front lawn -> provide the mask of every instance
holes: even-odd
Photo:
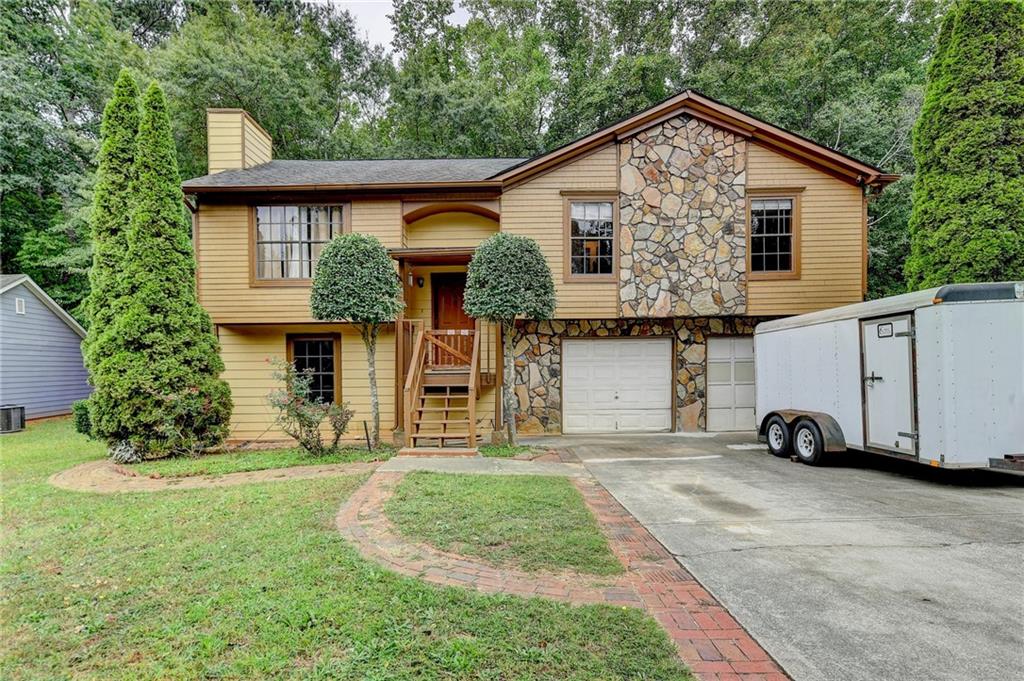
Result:
[[[359,557],[341,538],[332,523],[339,505],[362,481],[362,477],[327,478],[198,490],[98,495],[58,490],[45,481],[50,474],[102,456],[102,447],[75,434],[67,420],[33,424],[27,432],[0,436],[0,470],[3,486],[3,541],[0,579],[0,678],[16,680],[49,678],[150,679],[288,677],[354,679],[689,679],[664,633],[641,611],[603,606],[573,607],[544,600],[485,595],[454,588],[441,588],[392,573]]]
[[[454,475],[420,472],[407,475],[385,507],[385,512],[401,533],[412,539],[430,544],[444,550],[480,558],[497,566],[508,565],[532,571],[567,569],[599,575],[620,574],[623,570],[577,490],[567,479],[559,477],[524,476]]]
[[[200,475],[219,475],[236,472],[251,471],[297,466],[384,460],[393,456],[395,452],[393,448],[382,446],[373,452],[367,451],[365,447],[353,446],[344,448],[335,454],[321,457],[314,457],[297,447],[268,450],[247,450],[215,454],[208,454],[195,457],[178,457],[145,461],[128,468],[141,475],[157,474],[162,477],[182,477]]]

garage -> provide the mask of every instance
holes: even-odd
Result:
[[[731,337],[708,337],[707,342],[707,430],[714,432],[755,430],[754,402],[755,398],[753,338],[749,336]]]
[[[562,339],[563,398],[562,429],[564,433],[635,432],[669,431],[672,425],[673,345],[671,338],[598,338]]]

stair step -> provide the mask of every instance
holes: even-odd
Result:
[[[468,423],[468,418],[463,418],[461,419],[442,419],[436,420],[422,419],[414,420],[414,424],[418,425],[433,424],[450,424],[455,423],[464,424]]]
[[[419,412],[424,412],[428,413],[433,412],[467,412],[469,407],[461,406],[453,406],[451,407],[417,407],[415,410]]]
[[[469,437],[469,432],[431,432],[429,433],[416,433],[411,435],[412,440],[421,439],[438,439],[442,440],[453,439],[465,439]]]

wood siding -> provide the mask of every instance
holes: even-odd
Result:
[[[240,112],[226,111],[207,111],[208,173],[213,174],[226,170],[242,168],[244,162],[242,149],[243,131],[243,117]]]
[[[499,228],[498,223],[486,217],[466,212],[447,212],[429,216],[408,224],[405,229],[405,246],[411,248],[446,247],[475,247],[482,241],[497,232]]]
[[[556,318],[619,318],[618,281],[584,282],[564,282],[564,208],[563,191],[607,191],[613,194],[618,193],[618,168],[617,147],[610,145],[588,155],[506,191],[501,198],[501,227],[503,231],[527,236],[537,241],[549,263],[555,282],[557,298]]]
[[[248,116],[243,116],[243,124],[244,142],[243,146],[244,154],[243,160],[245,169],[272,161],[272,142],[268,135]]]
[[[234,403],[229,439],[233,441],[255,440],[276,441],[288,438],[274,424],[276,414],[267,403],[267,395],[279,386],[272,376],[271,358],[286,358],[287,348],[286,334],[307,333],[341,333],[341,402],[347,402],[355,412],[345,439],[358,440],[363,438],[363,420],[370,421],[370,401],[365,347],[355,326],[344,324],[290,324],[284,325],[221,326],[217,329],[226,371],[221,375],[230,386]],[[376,356],[377,379],[381,412],[381,437],[389,440],[395,421],[395,339],[392,327],[388,327],[379,335]],[[493,422],[494,406],[494,387],[484,388],[478,400],[478,422]]]
[[[249,206],[200,204],[197,220],[196,248],[198,263],[199,299],[216,323],[255,323],[314,322],[309,309],[309,285],[250,286],[250,256],[249,241],[254,236],[250,233]],[[385,201],[356,201],[351,204],[351,230],[375,235],[388,247],[400,247],[402,235],[401,204],[399,200]]]
[[[82,338],[27,287],[20,283],[0,295],[0,398],[4,404],[24,406],[26,419],[70,413],[72,403],[89,395],[93,388],[88,384],[81,351]],[[16,299],[24,300],[25,314],[16,314]]]
[[[797,314],[861,301],[863,297],[863,267],[864,249],[863,194],[861,189],[754,143],[748,144],[748,189],[761,190],[772,187],[788,188],[805,187],[800,196],[800,240],[801,258],[799,279],[748,281],[748,315],[780,315]]]

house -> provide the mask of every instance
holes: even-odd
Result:
[[[515,331],[515,384],[523,432],[584,432],[754,429],[752,328],[759,320],[861,301],[866,289],[867,198],[897,178],[878,169],[688,90],[651,108],[535,158],[309,161],[273,160],[271,137],[243,110],[210,109],[207,114],[209,175],[183,182],[193,210],[199,298],[215,322],[235,403],[231,439],[278,438],[265,396],[273,387],[267,357],[284,356],[317,373],[316,389],[323,398],[347,401],[356,411],[355,422],[368,417],[368,386],[362,341],[351,325],[315,323],[308,306],[310,275],[325,241],[349,229],[374,234],[388,247],[404,284],[405,314],[380,337],[378,367],[383,425],[420,445],[456,444],[489,431],[500,408],[500,331],[469,317],[461,310],[466,267],[477,243],[500,230],[536,239],[549,262],[558,294],[554,320],[519,322]]]
[[[89,395],[92,389],[88,383],[80,345],[86,333],[79,323],[42,290],[29,276],[22,274],[0,274],[0,404],[24,406],[27,419],[71,413],[72,403]]]

